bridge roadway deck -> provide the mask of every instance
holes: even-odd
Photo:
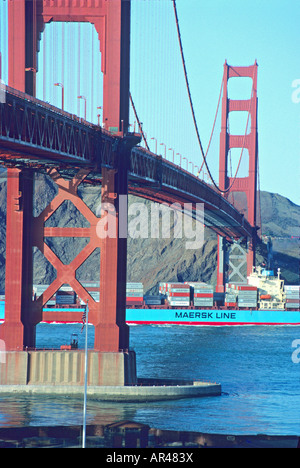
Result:
[[[95,183],[101,182],[101,167],[117,168],[118,146],[122,140],[121,135],[113,135],[94,125],[44,102],[6,86],[2,102],[0,102],[0,164],[7,167],[11,166],[32,168],[41,171],[54,167],[58,168],[63,177],[73,175],[81,166],[91,170],[86,180]],[[135,147],[131,152],[128,164],[129,186],[129,193],[161,203],[204,203],[204,224],[228,239],[253,236],[254,230],[241,213],[235,208],[218,192],[195,176],[173,163],[140,147]]]

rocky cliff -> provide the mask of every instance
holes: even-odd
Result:
[[[158,238],[128,238],[127,275],[128,281],[143,282],[145,291],[157,293],[157,284],[161,281],[202,281],[209,282],[215,285],[216,281],[217,249],[217,236],[209,229],[205,228],[203,245],[197,249],[186,250],[186,238],[163,238],[161,234]],[[261,191],[261,214],[263,233],[272,237],[274,268],[281,267],[283,276],[288,284],[299,284],[299,239],[300,213],[300,207],[289,200],[279,195]],[[48,226],[73,227],[86,227],[86,221],[71,202],[65,202],[48,221]],[[0,291],[4,290],[5,274],[6,202],[6,187],[5,172],[0,180]],[[57,253],[64,263],[69,263],[89,240],[86,239],[46,239],[49,246]],[[38,215],[56,194],[55,187],[49,179],[40,175],[36,177],[34,214]],[[55,277],[55,271],[39,250],[34,249],[34,283],[50,283]],[[96,251],[77,272],[77,277],[82,280],[89,281],[99,281],[100,252]],[[99,208],[101,200],[99,187],[81,186],[80,195],[94,212]],[[141,223],[148,222],[150,227],[151,202],[129,196],[129,204],[141,202],[147,207],[139,219]],[[257,262],[260,263],[267,259],[267,248],[264,242],[257,247]]]

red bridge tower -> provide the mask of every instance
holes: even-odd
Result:
[[[225,62],[224,66],[223,83],[222,116],[220,143],[219,168],[219,188],[224,191],[224,196],[227,198],[235,192],[242,192],[246,195],[247,205],[247,218],[249,222],[253,227],[253,236],[248,241],[246,257],[247,267],[247,274],[250,274],[255,263],[256,230],[257,188],[258,158],[257,111],[257,62],[255,61],[254,65],[234,67],[229,65]],[[241,253],[243,250],[241,246],[241,240],[232,244],[231,250],[238,249],[239,255],[230,257],[229,249],[225,240],[219,236],[218,241],[218,259],[217,288],[221,291],[227,281],[231,279],[234,274],[238,273],[240,282],[242,278],[241,268],[244,263],[241,259]],[[239,178],[238,173],[233,177],[228,176],[229,162],[229,152],[231,148],[241,148],[241,158],[244,149],[247,149],[249,154],[249,161],[248,176]],[[228,99],[228,80],[234,77],[250,77],[252,80],[252,91],[249,99],[241,100],[236,100]],[[244,135],[231,135],[228,124],[229,118],[229,113],[235,111],[248,112],[247,127],[250,118],[251,120],[251,127],[250,131],[246,128]],[[234,260],[238,260],[238,267],[234,261]]]
[[[21,350],[25,347],[35,347],[35,326],[42,320],[42,307],[64,282],[70,284],[84,301],[89,300],[90,318],[95,327],[95,351],[116,352],[129,347],[129,334],[125,319],[126,285],[126,262],[127,252],[126,239],[114,238],[99,239],[96,232],[97,223],[100,219],[93,215],[77,194],[78,186],[94,168],[89,167],[79,170],[72,181],[64,180],[56,170],[47,171],[58,187],[58,195],[45,209],[37,219],[33,217],[34,178],[32,169],[9,167],[7,177],[7,228],[5,293],[6,297],[5,321],[1,328],[1,337],[5,339],[7,350]],[[35,97],[38,42],[45,23],[53,21],[91,22],[99,34],[103,77],[103,122],[105,129],[120,136],[127,132],[129,117],[129,62],[130,40],[130,0],[125,0],[9,0],[8,8],[9,86]],[[125,137],[114,150],[118,161],[116,169],[102,168],[102,203],[108,202],[114,205],[118,224],[119,196],[128,194],[127,170],[126,161],[131,148]],[[50,234],[45,226],[46,221],[65,200],[71,200],[92,226],[87,230],[53,228]],[[33,266],[32,251],[33,246],[38,246],[50,263],[56,268],[57,277],[37,301],[32,301]],[[94,301],[76,278],[76,270],[97,247],[100,247],[100,290],[101,304]],[[44,242],[46,235],[69,237],[87,237],[91,240],[70,265],[64,265]],[[59,172],[59,160],[56,167]],[[109,212],[101,216],[110,216]]]

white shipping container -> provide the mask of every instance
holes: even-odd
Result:
[[[99,288],[100,286],[100,282],[81,282],[82,286],[85,288]]]
[[[203,282],[188,282],[187,285],[188,283],[191,287],[195,288],[198,287],[202,289],[209,288],[211,288],[211,285],[208,284]]]
[[[238,305],[240,306],[238,307],[249,308],[247,307],[252,308],[258,307],[257,306],[257,304],[255,303],[243,303]]]
[[[188,301],[191,299],[187,296],[170,296],[169,295],[168,300],[175,301]]]
[[[189,301],[176,301],[178,302],[169,301],[169,305],[172,306],[188,306],[190,305]]]

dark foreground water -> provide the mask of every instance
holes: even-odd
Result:
[[[133,419],[161,429],[240,434],[300,435],[300,364],[293,363],[292,356],[296,349],[292,347],[294,340],[300,340],[300,327],[285,326],[281,327],[262,326],[236,327],[147,326],[132,326],[130,330],[131,348],[136,351],[138,377],[201,379],[220,382],[223,390],[222,396],[162,402],[140,403],[113,403],[92,401],[88,402],[87,424],[104,424],[123,419]],[[73,425],[82,423],[82,402],[68,397],[51,397],[9,396],[0,395],[0,426],[51,425]],[[84,348],[84,333],[80,334],[81,325],[53,325],[40,324],[37,329],[37,346],[47,348],[58,347],[63,343],[68,343],[71,334],[75,332],[79,333],[79,345]],[[89,342],[91,348],[93,341],[93,327],[89,326]]]

